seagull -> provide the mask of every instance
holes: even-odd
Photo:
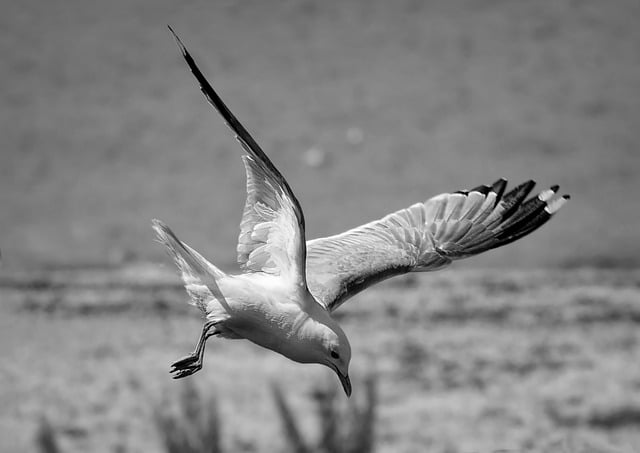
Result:
[[[351,395],[352,387],[348,372],[351,356],[349,339],[331,314],[348,299],[375,283],[400,274],[438,270],[457,260],[508,244],[529,234],[548,221],[568,199],[569,195],[557,196],[558,185],[527,199],[536,182],[529,180],[506,192],[507,181],[501,178],[492,184],[438,195],[337,235],[306,241],[303,211],[289,184],[249,133],[213,89],[176,33],[169,27],[186,63],[197,80],[206,99],[221,115],[244,150],[242,157],[246,172],[246,197],[237,246],[237,257],[242,272],[234,275],[224,272],[178,238],[167,225],[158,220],[151,221],[159,242],[165,245],[177,266],[192,304],[201,309],[205,320],[194,351],[173,363],[170,371],[176,379],[191,375],[202,369],[206,341],[213,336],[230,339],[245,339],[300,363],[318,363],[335,371],[347,396]]]

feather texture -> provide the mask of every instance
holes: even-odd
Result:
[[[166,246],[167,250],[173,259],[177,266],[192,304],[198,307],[203,313],[207,313],[207,302],[215,298],[220,301],[224,299],[216,280],[226,277],[224,273],[186,244],[179,240],[170,228],[162,222],[154,219],[152,225],[157,235],[158,241]]]
[[[300,287],[306,287],[305,276],[305,266],[306,248],[304,226],[304,216],[298,201],[288,183],[246,129],[237,119],[218,95],[202,73],[187,50],[173,30],[169,27],[191,71],[200,84],[201,91],[209,102],[221,115],[248,155],[243,156],[247,177],[247,194],[237,249],[239,263],[245,271],[262,272],[290,277],[290,281]]]
[[[500,179],[490,186],[483,185],[471,190],[442,194],[336,236],[312,240],[307,242],[307,283],[312,294],[330,310],[334,310],[350,297],[378,281],[407,272],[436,270],[448,265],[454,260],[474,255],[507,244],[532,232],[546,222],[569,197],[556,197],[557,185],[526,201],[524,200],[536,184],[532,181],[526,181],[505,194],[506,180]]]

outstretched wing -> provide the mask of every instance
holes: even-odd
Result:
[[[371,285],[392,276],[414,271],[431,271],[447,266],[453,260],[468,257],[512,242],[530,233],[545,223],[569,199],[568,195],[557,197],[558,186],[554,186],[536,196],[524,201],[535,185],[534,181],[527,181],[505,194],[506,180],[500,179],[491,186],[481,186],[471,190],[442,194],[338,235],[307,241],[307,281],[310,292],[330,311],[334,310],[350,297]]]
[[[208,101],[222,116],[235,135],[247,154],[243,156],[247,178],[247,194],[237,248],[239,263],[246,272],[263,272],[284,277],[298,285],[306,285],[305,276],[305,265],[306,247],[304,231],[304,216],[298,201],[287,182],[253,138],[223,102],[204,76],[187,50],[173,30],[169,27],[175,38],[184,58],[200,85],[201,90]]]

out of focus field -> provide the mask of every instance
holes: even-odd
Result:
[[[190,311],[171,263],[153,237],[149,219],[162,218],[186,241],[223,268],[232,270],[245,183],[238,144],[203,99],[165,26],[171,23],[220,93],[289,180],[305,210],[309,238],[337,233],[441,192],[468,188],[504,177],[514,184],[533,177],[544,188],[556,183],[574,197],[547,226],[518,242],[438,273],[395,279],[361,294],[338,311],[353,346],[352,377],[357,399],[366,376],[377,376],[378,396],[375,445],[378,452],[487,453],[499,450],[549,452],[640,452],[640,199],[637,195],[640,170],[640,3],[633,0],[510,1],[490,0],[296,2],[274,1],[4,1],[0,18],[0,246],[0,452],[34,451],[34,430],[43,414],[50,420],[64,452],[146,452],[163,450],[152,422],[154,408],[186,385],[169,379],[168,364],[192,350],[201,327],[195,311]],[[278,381],[310,434],[316,428],[310,394],[319,383],[338,384],[328,369],[295,364],[246,343],[211,340],[204,370],[190,379],[203,393],[217,396],[222,416],[222,439],[227,451],[283,452],[282,431],[269,384]],[[566,449],[567,438],[593,445],[594,450]]]
[[[355,400],[362,396],[364,379],[371,374],[377,378],[378,397],[375,439],[376,452],[492,452],[503,449],[519,452],[638,452],[640,448],[640,369],[637,358],[640,345],[640,273],[636,271],[449,271],[394,279],[364,293],[337,311],[353,346],[352,374]],[[170,380],[168,364],[192,350],[201,325],[186,304],[177,277],[159,267],[138,266],[116,270],[57,271],[40,275],[35,282],[16,272],[1,280],[0,352],[3,362],[0,414],[1,451],[27,451],[32,445],[37,422],[43,414],[48,416],[66,452],[161,451],[160,438],[152,423],[155,406],[175,398],[186,382]],[[330,371],[318,366],[297,364],[245,342],[210,340],[204,369],[190,379],[207,395],[216,395],[220,407],[223,445],[230,451],[285,452],[282,428],[271,393],[271,382],[278,382],[300,417],[307,436],[314,435],[316,411],[309,395],[317,385],[340,386]],[[567,450],[562,448],[568,438],[589,442],[593,449]]]

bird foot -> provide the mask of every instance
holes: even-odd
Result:
[[[191,354],[178,360],[171,365],[170,373],[172,373],[174,379],[179,379],[193,374],[202,369],[202,362],[197,354]]]
[[[190,365],[198,361],[199,357],[195,352],[192,353],[176,361],[171,365],[172,369],[177,368],[181,368],[187,365]]]

